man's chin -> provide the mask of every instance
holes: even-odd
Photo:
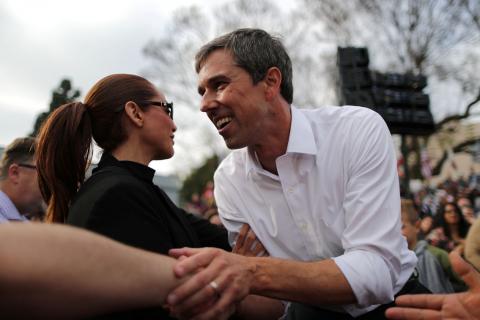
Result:
[[[248,146],[244,143],[240,143],[239,141],[235,141],[235,139],[229,138],[224,138],[225,143],[227,147],[228,148],[232,150],[236,149],[240,149],[245,147]]]

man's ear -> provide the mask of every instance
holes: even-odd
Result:
[[[17,184],[19,181],[19,176],[20,172],[18,164],[14,163],[10,165],[8,169],[8,178],[12,183]]]
[[[136,103],[132,101],[128,101],[125,105],[124,107],[126,116],[129,121],[135,126],[139,127],[143,127],[144,121],[144,113],[143,111]]]
[[[266,92],[265,92],[267,100],[271,100],[279,94],[282,80],[282,75],[280,70],[276,67],[272,67],[268,69],[264,79],[264,81],[266,85]]]

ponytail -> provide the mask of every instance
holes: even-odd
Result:
[[[67,220],[69,206],[78,189],[84,181],[86,168],[89,162],[92,138],[92,125],[88,106],[80,102],[64,104],[52,113],[41,128],[39,133],[36,154],[37,167],[40,190],[44,199],[48,205],[46,216],[46,221],[63,223]]]

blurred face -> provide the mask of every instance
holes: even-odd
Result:
[[[455,207],[452,205],[448,204],[445,206],[444,217],[444,218],[447,224],[457,224],[459,220],[459,218],[455,210]]]
[[[39,187],[38,182],[38,177],[37,172],[34,161],[31,161],[20,164],[13,164],[18,166],[18,172],[16,189],[18,202],[14,204],[18,207],[17,208],[21,214],[35,214],[39,212],[44,210],[45,206]]]
[[[173,147],[174,143],[174,134],[177,128],[169,114],[167,106],[161,106],[162,103],[167,102],[162,93],[159,93],[150,99],[150,103],[145,111],[145,122],[142,134],[142,140],[146,145],[146,146],[151,148],[154,160],[161,160],[173,157],[174,151]]]
[[[264,82],[262,81],[254,85],[250,75],[243,69],[235,65],[233,58],[229,51],[217,50],[210,54],[202,66],[198,74],[198,91],[201,96],[201,111],[205,112],[223,138],[228,148],[233,149],[240,148],[258,143],[263,136],[263,122],[269,111],[268,105],[265,100],[264,91]]]
[[[467,206],[471,206],[471,202],[468,198],[462,197],[458,199],[457,204],[460,208]]]
[[[417,242],[417,237],[418,231],[417,227],[410,222],[407,218],[402,215],[402,227],[401,232],[402,230],[402,235],[406,237],[409,249],[413,250]]]

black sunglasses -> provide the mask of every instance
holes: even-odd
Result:
[[[142,103],[139,104],[146,107],[148,105],[152,105],[162,107],[171,119],[173,120],[173,102],[168,102],[150,101],[146,101]],[[113,111],[116,113],[123,112],[124,110],[124,108],[123,107]]]
[[[37,169],[36,165],[34,165],[23,163],[18,163],[17,165],[21,167],[29,168],[31,169],[35,169],[35,170]]]
[[[168,102],[150,101],[145,102],[147,103],[156,106],[162,107],[172,120],[173,120],[173,102]]]

